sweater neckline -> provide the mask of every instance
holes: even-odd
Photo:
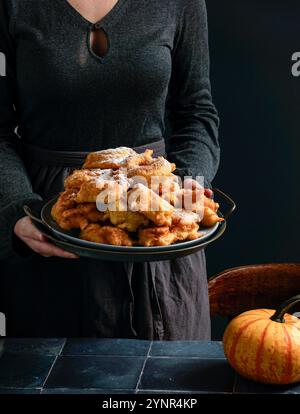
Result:
[[[75,8],[66,0],[58,0],[64,7],[66,11],[67,12],[74,16],[80,22],[86,26],[100,26],[101,24],[101,27],[114,21],[117,16],[119,15],[123,5],[128,1],[126,0],[118,0],[118,1],[108,13],[101,19],[96,22],[92,22],[86,18]]]

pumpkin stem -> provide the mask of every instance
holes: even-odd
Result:
[[[293,297],[282,303],[278,308],[274,314],[270,319],[273,321],[280,323],[284,323],[285,321],[284,317],[285,313],[287,313],[289,309],[297,303],[300,302],[300,295],[297,295]]]

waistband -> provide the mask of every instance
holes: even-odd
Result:
[[[78,167],[82,165],[86,157],[91,151],[87,152],[71,151],[59,151],[44,149],[37,146],[32,145],[28,144],[22,142],[22,154],[25,159],[25,161],[34,162],[45,165],[61,166],[66,167]],[[141,153],[148,149],[152,149],[154,157],[161,156],[165,156],[165,142],[163,138],[161,138],[158,140],[141,146],[133,147],[133,148],[137,153]]]

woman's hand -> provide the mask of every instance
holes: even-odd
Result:
[[[35,252],[45,257],[57,256],[58,257],[73,259],[78,258],[77,256],[62,249],[48,242],[47,240],[32,223],[29,217],[23,217],[17,221],[14,228],[14,232],[19,239],[20,239]]]
[[[202,188],[199,183],[195,180],[190,178],[186,178],[184,181],[184,184],[191,187],[193,190],[197,188],[201,189]],[[213,191],[211,189],[207,188],[205,188],[204,191],[204,195],[209,198],[212,198],[213,194]]]

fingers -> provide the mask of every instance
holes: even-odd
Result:
[[[188,178],[184,180],[184,186],[185,186],[192,189],[192,190],[199,189],[203,189],[203,186],[196,180],[189,178]]]
[[[184,180],[184,184],[186,185],[193,190],[199,189],[203,189],[203,188],[199,182],[193,179],[189,178],[188,178]],[[204,195],[208,198],[213,198],[213,191],[209,188],[204,188]]]
[[[186,178],[183,183],[184,187],[189,187],[187,188],[195,189],[199,187],[199,183],[195,180],[191,178]]]
[[[79,257],[62,249],[48,242],[46,237],[33,225],[29,217],[23,217],[17,221],[14,230],[15,234],[26,244],[34,251],[39,254],[45,257],[49,257],[53,256],[71,259],[77,258]]]
[[[205,188],[204,191],[204,195],[209,198],[212,198],[213,196],[213,191],[211,189],[207,188]]]
[[[45,238],[41,232],[33,225],[30,218],[28,217],[23,217],[22,219],[18,220],[18,221],[15,226],[15,232],[17,236],[23,239],[24,238],[29,238],[37,241],[41,241],[45,240]]]
[[[72,253],[66,251],[50,243],[46,242],[42,242],[31,239],[31,240],[27,242],[28,246],[37,253],[45,257],[50,257],[54,256],[63,258],[74,259],[78,258],[77,256]]]

